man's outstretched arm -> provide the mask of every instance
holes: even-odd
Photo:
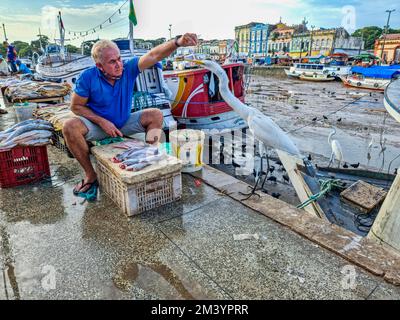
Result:
[[[176,44],[174,39],[173,39],[152,49],[152,50],[140,58],[138,66],[140,70],[144,70],[151,67],[163,59],[171,55],[177,48]],[[179,46],[184,47],[192,46],[196,46],[198,42],[196,34],[187,33],[181,37],[177,40]]]

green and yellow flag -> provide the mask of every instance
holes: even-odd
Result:
[[[137,24],[137,20],[135,11],[134,7],[133,0],[130,0],[130,6],[129,15],[129,19],[133,24],[135,27]]]

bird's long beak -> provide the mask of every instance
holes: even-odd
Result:
[[[200,60],[193,59],[187,58],[185,58],[186,61],[195,63],[201,65],[205,65],[204,61]]]

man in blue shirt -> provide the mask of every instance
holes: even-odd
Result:
[[[16,73],[17,71],[16,63],[15,62],[17,58],[17,54],[16,50],[14,46],[9,44],[6,40],[5,42],[4,40],[3,45],[7,50],[7,61],[9,64],[13,73]]]
[[[92,56],[97,66],[85,70],[77,81],[71,103],[71,109],[78,117],[65,122],[63,129],[63,134],[69,149],[81,165],[85,173],[85,178],[74,189],[74,195],[84,196],[88,193],[92,193],[98,186],[96,173],[90,161],[89,154],[89,149],[86,141],[100,140],[110,137],[120,137],[146,131],[146,141],[153,144],[159,142],[161,135],[163,120],[163,113],[158,109],[147,109],[139,112],[131,113],[135,81],[140,72],[154,65],[159,61],[170,55],[180,46],[184,47],[197,45],[197,35],[188,33],[156,47],[140,58],[136,57],[124,63],[121,59],[120,52],[116,44],[107,40],[101,40],[92,47]]]
[[[18,73],[23,74],[32,74],[32,71],[23,63],[19,60],[18,59],[15,61],[17,66],[18,66]]]

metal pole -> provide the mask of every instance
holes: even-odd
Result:
[[[384,31],[384,37],[382,46],[381,57],[381,61],[382,63],[383,55],[385,46],[387,31],[388,33],[390,19],[391,15],[391,13],[395,11],[395,9],[391,9],[393,10],[386,10],[386,11],[388,14],[388,18],[386,27]]]
[[[315,27],[316,26],[311,26],[312,31],[311,32],[310,47],[309,55],[310,57],[312,56],[312,52],[313,38],[313,31]]]
[[[9,41],[8,40],[6,33],[6,30],[4,22],[3,25],[2,23],[3,29],[5,41]]]
[[[170,41],[172,38],[172,24],[170,24],[169,27]]]
[[[135,53],[134,52],[134,43],[133,24],[130,20],[129,23],[129,30],[130,40],[129,38],[130,48],[131,54]]]

